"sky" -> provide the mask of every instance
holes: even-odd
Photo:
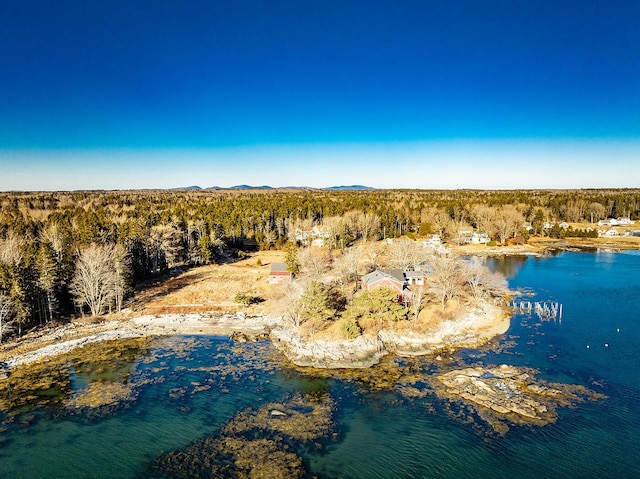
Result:
[[[229,186],[238,184],[318,187],[359,184],[380,188],[482,188],[486,189],[640,187],[640,3],[636,0],[453,0],[449,1],[309,0],[160,0],[58,1],[6,0],[0,3],[0,190],[118,189]]]

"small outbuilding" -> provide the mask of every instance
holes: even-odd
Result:
[[[269,284],[279,284],[284,282],[288,282],[292,281],[293,276],[292,272],[288,271],[286,263],[271,263],[271,269],[268,280]]]

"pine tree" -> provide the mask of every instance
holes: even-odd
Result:
[[[387,287],[381,287],[371,291],[362,290],[355,294],[352,303],[348,306],[343,315],[346,318],[355,321],[365,329],[372,329],[376,332],[388,322],[395,322],[405,319],[407,311],[398,301],[396,292]]]
[[[301,296],[298,308],[298,312],[302,322],[309,322],[313,331],[318,330],[322,323],[335,316],[336,310],[331,307],[331,298],[328,287],[318,281],[311,281]]]
[[[298,274],[300,266],[297,251],[297,247],[295,243],[291,242],[287,242],[285,245],[285,249],[286,253],[285,258],[285,262],[287,265],[287,270],[294,274]]]
[[[47,243],[40,243],[36,264],[38,281],[38,285],[45,295],[47,306],[48,316],[47,321],[52,320],[57,303],[55,291],[58,285],[58,268],[56,264],[53,251]]]

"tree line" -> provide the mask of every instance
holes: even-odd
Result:
[[[206,191],[108,191],[0,193],[0,335],[11,324],[19,334],[25,328],[75,313],[99,314],[122,307],[123,301],[135,285],[178,266],[207,264],[222,260],[234,252],[253,248],[280,249],[295,238],[295,232],[319,224],[329,233],[328,248],[343,249],[357,241],[420,234],[439,234],[444,240],[458,241],[462,232],[472,228],[484,231],[502,243],[527,234],[522,225],[529,222],[535,235],[551,234],[542,227],[548,221],[596,221],[603,218],[623,216],[637,219],[640,215],[640,189],[562,191],[554,190],[494,191],[464,190],[386,190],[352,191],[297,190]],[[103,289],[90,292],[82,286],[81,274],[98,277]]]

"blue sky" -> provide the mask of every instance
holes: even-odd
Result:
[[[521,188],[640,187],[640,1],[623,1],[349,1],[307,0],[161,1],[112,0],[108,2],[6,0],[0,6],[0,190],[112,189],[252,184],[324,186],[359,183],[379,187],[438,188]]]

